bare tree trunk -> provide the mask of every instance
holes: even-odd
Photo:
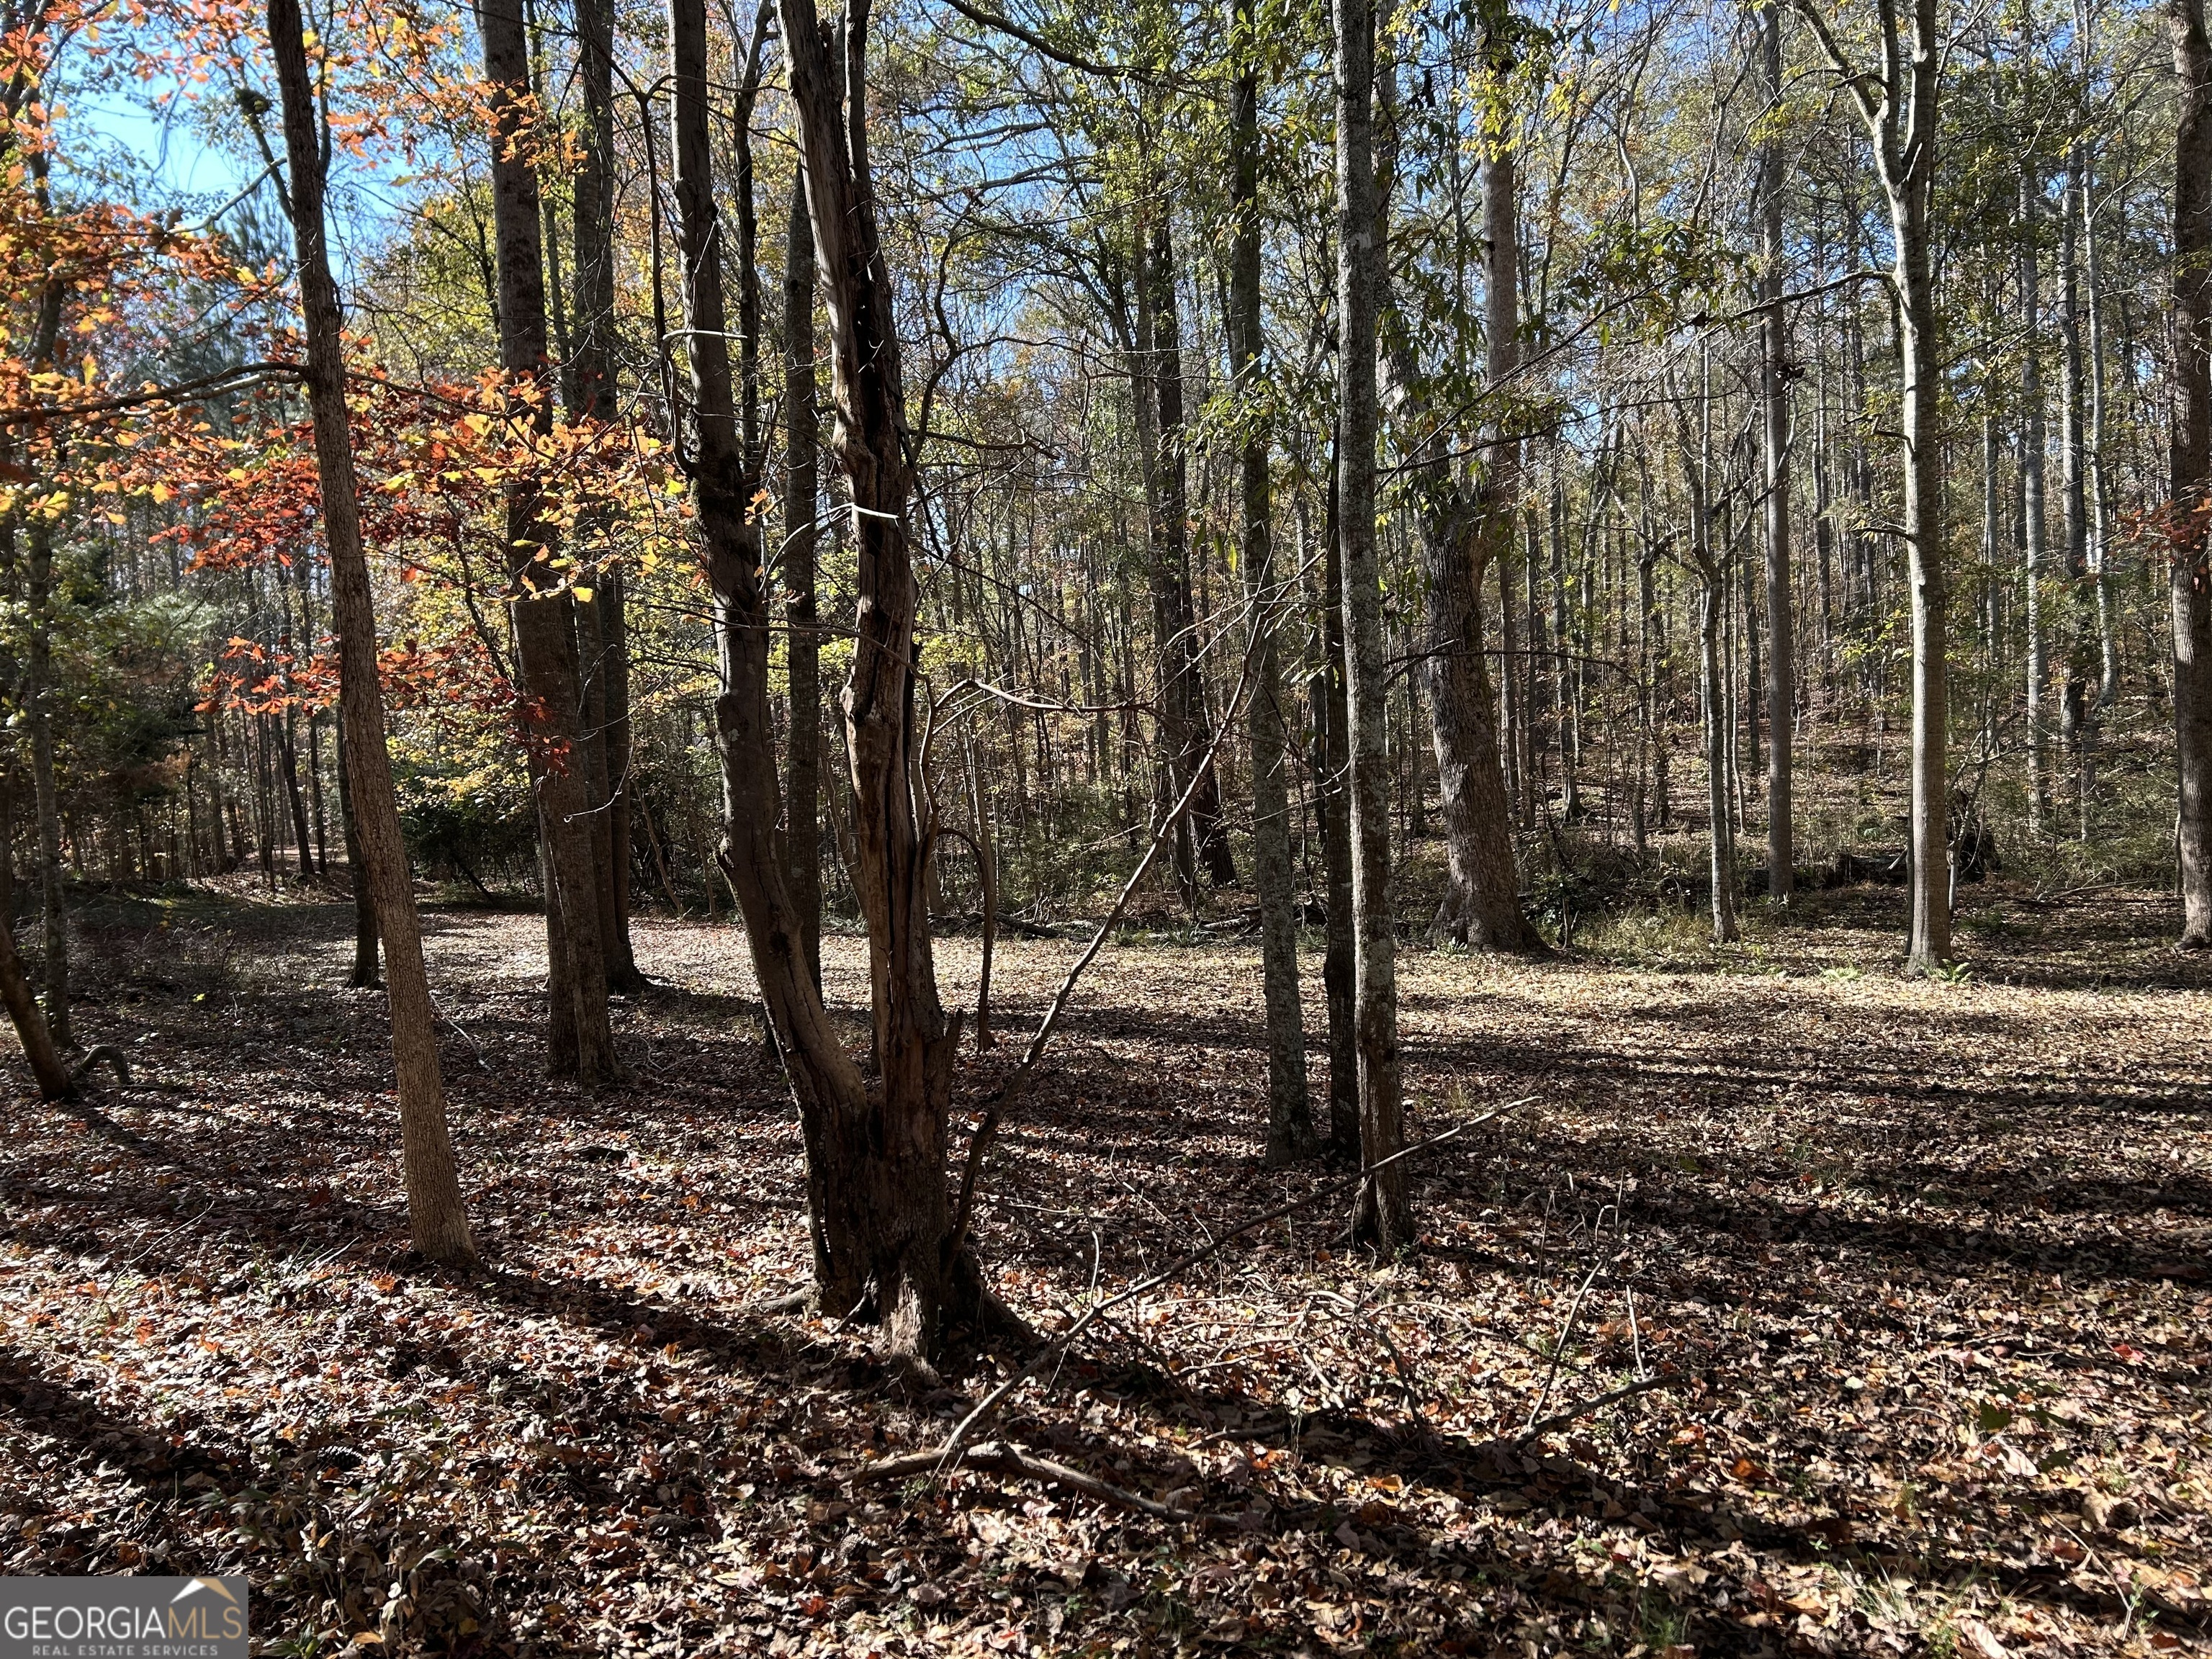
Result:
[[[375,988],[380,986],[379,938],[375,906],[357,827],[349,775],[345,717],[341,708],[335,725],[338,791],[342,832],[355,908],[355,957],[347,983],[359,988]]]
[[[1359,1099],[1356,1001],[1356,959],[1350,795],[1349,704],[1346,679],[1341,539],[1339,533],[1338,481],[1333,447],[1326,516],[1322,630],[1324,660],[1311,690],[1316,726],[1315,776],[1324,864],[1326,941],[1323,971],[1329,1046],[1328,1139],[1339,1157],[1357,1158],[1359,1141]]]
[[[978,746],[971,733],[966,747],[965,764],[981,891],[981,957],[974,1041],[979,1050],[995,1047],[995,1038],[990,1028],[990,997],[999,909],[999,887],[996,843],[990,799],[984,783]]]
[[[1714,546],[1711,509],[1712,462],[1711,362],[1708,349],[1701,374],[1698,442],[1693,449],[1686,433],[1680,445],[1690,506],[1691,557],[1699,579],[1699,682],[1710,821],[1710,905],[1715,942],[1726,944],[1739,939],[1738,875],[1734,820],[1731,810],[1728,750],[1729,721],[1722,636],[1728,586],[1726,566]]]
[[[1447,845],[1449,884],[1431,927],[1437,937],[1491,949],[1526,951],[1540,941],[1521,910],[1506,786],[1484,626],[1483,596],[1488,568],[1504,563],[1516,535],[1523,485],[1521,441],[1509,392],[1520,362],[1516,164],[1511,144],[1502,139],[1486,146],[1481,162],[1488,373],[1492,386],[1507,393],[1484,446],[1486,476],[1474,492],[1456,476],[1442,434],[1415,440],[1431,452],[1414,463],[1419,524],[1429,578],[1425,680]],[[1395,399],[1413,412],[1412,349],[1402,329],[1396,329],[1391,349]],[[1494,74],[1510,74],[1514,48],[1501,28],[1486,47]]]
[[[1795,887],[1792,757],[1796,686],[1791,577],[1790,458],[1791,415],[1788,386],[1786,314],[1784,302],[1785,247],[1782,197],[1784,163],[1780,137],[1768,137],[1760,159],[1763,251],[1762,393],[1765,469],[1765,596],[1768,625],[1766,693],[1769,738],[1767,860],[1770,898],[1778,908],[1789,905]],[[1780,12],[1775,0],[1768,0],[1762,11],[1763,55],[1771,100],[1778,106],[1784,92]]]
[[[46,1020],[54,1042],[65,1048],[70,1043],[68,937],[61,849],[61,821],[48,700],[52,679],[50,606],[52,551],[51,522],[40,517],[29,527],[27,597],[30,615],[25,659],[23,712],[28,738],[34,794],[41,915],[40,991]]]
[[[343,717],[351,737],[347,756],[366,868],[388,956],[389,995],[410,1231],[415,1249],[433,1260],[464,1264],[476,1257],[448,1130],[431,1000],[392,776],[378,676],[373,604],[361,538],[353,451],[347,416],[340,309],[328,262],[323,204],[326,144],[309,78],[298,0],[270,0],[267,22],[282,96],[306,347],[305,383],[316,445],[325,543],[331,561]]]
[[[926,904],[927,835],[912,789],[915,586],[906,528],[912,481],[904,441],[904,403],[887,268],[879,250],[866,139],[866,0],[849,11],[842,33],[823,27],[811,0],[782,0],[780,10],[832,352],[836,453],[852,485],[859,597],[854,665],[843,697],[854,793],[854,884],[867,924],[878,1081],[869,1087],[828,1024],[805,960],[775,833],[778,787],[768,700],[769,613],[731,386],[711,178],[704,0],[670,0],[677,177],[697,455],[693,483],[715,605],[724,690],[715,707],[726,796],[723,862],[743,911],[765,1003],[784,1051],[806,1143],[817,1281],[824,1313],[878,1321],[893,1351],[919,1357],[937,1347],[944,1316],[981,1305],[981,1285],[964,1258],[953,1258],[945,1163],[949,1087],[958,1028],[939,1005]]]
[[[1832,66],[1837,70],[1864,124],[1890,214],[1893,259],[1889,279],[1898,302],[1905,536],[1907,544],[1912,649],[1911,866],[1908,971],[1921,975],[1948,963],[1951,952],[1947,651],[1948,599],[1942,556],[1941,364],[1930,218],[1936,173],[1940,78],[1948,56],[1936,0],[1881,0],[1881,58],[1872,70],[1853,64],[1827,27],[1816,0],[1795,0]]]
[[[787,442],[784,484],[782,570],[788,637],[787,650],[790,715],[788,744],[789,793],[786,805],[787,877],[805,963],[818,991],[820,984],[821,868],[819,818],[822,708],[816,586],[817,516],[819,491],[817,406],[814,246],[803,177],[795,177],[789,211],[784,290]]]
[[[2084,181],[2079,145],[2069,149],[2063,191],[2059,250],[2062,355],[2062,487],[2065,518],[2067,591],[2072,599],[2066,679],[2061,708],[2061,738],[2075,764],[2078,834],[2086,842],[2094,774],[2095,735],[2088,684],[2095,648],[2090,576],[2090,534],[2085,459],[2085,364],[2080,322],[2081,290],[2077,240],[2081,219],[2077,208]]]
[[[1337,455],[1349,725],[1351,827],[1361,1159],[1370,1167],[1395,1156],[1403,1140],[1390,860],[1390,811],[1380,558],[1375,531],[1377,428],[1377,307],[1382,279],[1372,143],[1375,20],[1371,0],[1334,0],[1336,29],[1335,63],[1340,440]],[[1416,1234],[1403,1164],[1394,1162],[1364,1182],[1354,1224],[1359,1236],[1386,1254],[1412,1246]]]
[[[1140,270],[1151,325],[1150,362],[1158,421],[1158,514],[1155,521],[1154,572],[1156,619],[1160,625],[1164,708],[1170,712],[1174,786],[1168,793],[1176,799],[1200,766],[1208,769],[1188,812],[1188,834],[1214,887],[1233,886],[1237,876],[1222,822],[1220,785],[1206,758],[1212,747],[1204,692],[1190,575],[1188,429],[1184,409],[1179,302],[1167,198],[1164,191],[1149,222],[1150,246]]]
[[[2178,98],[2172,276],[2175,317],[2173,418],[2170,460],[2173,551],[2170,587],[2173,636],[2173,695],[2179,774],[2179,860],[2184,910],[2183,949],[2212,947],[2212,559],[2208,559],[2208,514],[2212,512],[2212,42],[2208,42],[2203,0],[2168,0],[2167,21],[2173,47]]]
[[[2021,234],[2020,295],[2023,337],[2021,401],[2021,476],[2025,545],[2026,717],[2029,834],[2041,835],[2050,806],[2049,762],[2043,701],[2049,674],[2042,604],[2047,550],[2046,461],[2047,438],[2040,365],[2040,280],[2038,245],[2041,184],[2030,171],[2020,180],[2019,197]]]
[[[1273,561],[1271,482],[1267,434],[1255,411],[1241,448],[1241,561],[1255,639],[1253,658],[1255,687],[1247,714],[1252,767],[1255,878],[1261,912],[1263,982],[1268,1037],[1269,1114],[1267,1158],[1271,1168],[1312,1157],[1319,1146],[1310,1113],[1298,979],[1297,909],[1291,863],[1283,695],[1277,650],[1278,620],[1285,608]],[[1262,348],[1257,46],[1251,0],[1238,0],[1234,50],[1241,59],[1233,88],[1231,179],[1236,213],[1231,274],[1231,368],[1239,390],[1255,410]]]
[[[615,291],[612,65],[615,24],[613,0],[576,0],[577,69],[584,116],[580,154],[574,178],[574,353],[567,386],[570,410],[580,422],[612,422],[620,417],[614,363]],[[630,928],[634,826],[630,786],[631,731],[626,578],[617,564],[600,571],[591,617],[597,652],[590,668],[597,706],[592,724],[596,775],[605,786],[595,836],[602,857],[598,876],[603,949],[610,988],[635,993],[646,982],[635,963]],[[586,533],[601,537],[605,526],[591,524]]]
[[[2104,302],[2095,198],[2094,157],[2086,160],[2081,203],[2089,366],[2087,452],[2087,459],[2093,565],[2100,661],[2100,708],[2116,706],[2120,693],[2121,660],[2109,568],[2112,544],[2110,472],[2106,452],[2106,402]],[[2086,61],[2092,51],[2084,17],[2082,52]]]
[[[1948,824],[1947,650],[1948,594],[1942,558],[1942,453],[1940,426],[1941,366],[1929,216],[1932,185],[1917,180],[1893,211],[1903,292],[1903,422],[1907,459],[1905,495],[1912,647],[1912,886],[1909,965],[1922,974],[1948,963],[1951,956],[1951,870]],[[1933,124],[1935,39],[1933,0],[1917,0],[1927,18],[1924,78],[1928,122]],[[1932,157],[1919,164],[1932,171]]]
[[[529,735],[531,771],[544,853],[549,955],[549,1060],[551,1070],[592,1089],[623,1080],[611,1030],[593,823],[584,690],[570,592],[550,567],[551,535],[535,483],[520,478],[508,485],[506,508],[509,608],[521,687],[541,725]],[[550,434],[552,418],[539,191],[534,163],[528,45],[520,0],[484,0],[477,14],[494,118],[493,211],[496,252],[501,366],[514,382],[537,381],[544,392],[530,412],[533,430]]]
[[[46,1020],[34,996],[14,940],[13,851],[13,769],[0,776],[0,1001],[3,1001],[43,1100],[69,1099],[76,1092],[74,1082],[62,1061]]]

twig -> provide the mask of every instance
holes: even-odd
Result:
[[[1200,763],[1192,769],[1190,781],[1171,811],[1164,815],[1141,860],[1123,884],[1111,908],[1097,926],[1084,951],[1065,975],[1014,1073],[996,1091],[969,1142],[961,1184],[945,1251],[948,1263],[960,1253],[970,1225],[983,1157],[1009,1106],[1030,1080],[1083,974],[1097,957],[1134,894],[1212,770],[1217,753],[1236,723],[1236,716],[1252,685],[1255,649],[1263,630],[1255,629],[1227,710]]]
[[[1405,1401],[1413,1425],[1417,1431],[1425,1434],[1426,1427],[1422,1400],[1416,1388],[1414,1374],[1390,1334],[1386,1320],[1379,1313],[1372,1327],[1391,1359],[1400,1391]]]
[[[969,1449],[965,1460],[969,1466],[997,1473],[1015,1474],[1066,1486],[1102,1500],[1160,1519],[1181,1522],[1196,1519],[1196,1512],[1166,1504],[1108,1482],[1058,1461],[1036,1456],[1006,1443],[983,1442]]]
[[[1604,1407],[1645,1392],[1671,1385],[1679,1379],[1672,1376],[1654,1376],[1638,1380],[1559,1412],[1531,1424],[1514,1443],[1517,1447],[1524,1447],[1540,1436],[1553,1431]]]
[[[1532,1413],[1532,1423],[1541,1413],[1549,1399],[1583,1303],[1591,1285],[1609,1263],[1601,1262],[1594,1265],[1578,1290],[1564,1323],[1551,1358],[1552,1363],[1544,1388]]]
[[[953,1430],[938,1450],[877,1461],[855,1472],[854,1481],[872,1482],[944,1468],[957,1458],[969,1439],[997,1410],[1006,1399],[1052,1357],[1068,1349],[1085,1329],[1112,1310],[1180,1275],[1235,1239],[1354,1186],[1390,1164],[1444,1143],[1533,1102],[1535,1097],[1525,1097],[1408,1146],[1358,1171],[1321,1185],[1304,1197],[1275,1206],[1230,1229],[1157,1273],[1094,1304],[1053,1342],[1042,1347],[1005,1382],[987,1395]]]

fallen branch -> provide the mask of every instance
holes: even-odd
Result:
[[[1672,1376],[1654,1376],[1639,1380],[1569,1407],[1531,1424],[1513,1443],[1517,1447],[1526,1447],[1537,1437],[1565,1426],[1594,1412],[1637,1395],[1672,1385],[1679,1379]]]
[[[983,1442],[966,1449],[964,1462],[977,1468],[1060,1484],[1117,1506],[1172,1522],[1188,1522],[1196,1518],[1195,1512],[1166,1504],[1101,1480],[1075,1468],[1030,1454],[1006,1443]],[[931,1451],[885,1459],[868,1467],[864,1478],[874,1482],[933,1474],[938,1467],[938,1453]]]
[[[1273,1207],[1230,1229],[1153,1274],[1092,1305],[1053,1342],[1039,1348],[1020,1369],[988,1395],[957,1425],[937,1451],[866,1465],[851,1477],[855,1482],[868,1483],[929,1469],[943,1470],[956,1462],[970,1437],[993,1416],[1009,1395],[1051,1359],[1068,1350],[1081,1334],[1114,1309],[1183,1273],[1239,1237],[1364,1182],[1383,1168],[1444,1143],[1531,1103],[1535,1097],[1526,1097],[1464,1121],[1334,1181],[1324,1182],[1305,1196]]]

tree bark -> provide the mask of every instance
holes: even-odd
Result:
[[[1335,74],[1340,441],[1337,456],[1349,726],[1352,862],[1361,1159],[1370,1166],[1395,1156],[1403,1140],[1391,879],[1390,798],[1380,560],[1376,532],[1377,424],[1377,308],[1382,276],[1372,143],[1376,21],[1371,0],[1333,0],[1336,27]],[[1394,1162],[1364,1182],[1354,1222],[1358,1235],[1386,1254],[1413,1246],[1416,1232],[1403,1164]]]
[[[1344,587],[1336,464],[1333,443],[1325,518],[1322,641],[1324,659],[1311,687],[1315,730],[1315,777],[1324,866],[1326,939],[1323,970],[1329,1047],[1328,1135],[1331,1150],[1343,1158],[1357,1158],[1359,1146],[1359,1101],[1352,859],[1351,834],[1349,708],[1345,668]]]
[[[784,289],[787,445],[782,520],[786,532],[781,560],[788,636],[787,648],[789,708],[787,876],[807,972],[819,990],[822,896],[819,819],[822,714],[816,558],[819,486],[817,402],[814,246],[803,176],[795,176],[788,216]]]
[[[1298,978],[1297,909],[1291,851],[1283,695],[1277,650],[1278,620],[1284,608],[1273,565],[1269,445],[1257,398],[1262,348],[1257,46],[1251,0],[1238,0],[1234,48],[1241,59],[1232,90],[1231,181],[1235,208],[1231,277],[1231,371],[1247,404],[1245,435],[1241,449],[1241,563],[1255,639],[1252,653],[1255,684],[1248,711],[1254,807],[1254,868],[1261,919],[1263,988],[1268,1036],[1268,1164],[1273,1168],[1313,1156],[1319,1147],[1310,1107]]]
[[[1736,850],[1729,783],[1727,696],[1721,636],[1727,599],[1727,572],[1713,544],[1711,507],[1712,461],[1711,362],[1708,350],[1701,375],[1698,439],[1694,450],[1685,434],[1681,447],[1690,507],[1691,559],[1699,580],[1699,685],[1711,833],[1709,843],[1710,908],[1715,943],[1731,943],[1740,938]]]
[[[70,1043],[68,935],[61,846],[61,820],[48,699],[52,680],[50,604],[52,561],[52,523],[42,518],[33,521],[28,532],[27,599],[29,613],[23,691],[23,712],[32,764],[39,866],[41,926],[40,993],[45,1017],[54,1042],[65,1048]]]
[[[2029,834],[2040,836],[2049,811],[2050,780],[2044,697],[2049,675],[2042,605],[2047,557],[2047,434],[2040,362],[2039,180],[2032,168],[2021,177],[2019,191],[2021,241],[2020,295],[2023,338],[2021,383],[2022,421],[2020,459],[2024,555],[2027,807]]]
[[[1763,255],[1762,394],[1765,470],[1765,601],[1767,615],[1766,697],[1769,734],[1767,862],[1770,899],[1776,907],[1788,907],[1794,890],[1794,813],[1792,760],[1796,684],[1791,578],[1790,447],[1791,423],[1784,299],[1784,156],[1778,131],[1767,137],[1760,156]],[[1763,58],[1771,101],[1778,108],[1784,92],[1780,11],[1774,0],[1768,0],[1761,13]]]
[[[355,908],[355,957],[347,983],[357,988],[379,988],[381,985],[378,927],[374,904],[356,823],[349,774],[345,717],[341,708],[335,726],[341,828]]]
[[[14,792],[11,777],[0,777],[0,1000],[4,1002],[42,1099],[52,1101],[71,1098],[76,1085],[62,1060],[49,1027],[31,987],[15,942],[12,854]]]
[[[612,84],[615,22],[613,0],[576,0],[577,69],[584,115],[580,154],[574,178],[574,355],[567,379],[569,409],[579,422],[613,422],[620,417],[615,373],[614,127]],[[592,726],[606,790],[596,837],[603,852],[599,877],[603,942],[609,988],[629,993],[643,988],[644,976],[636,966],[630,928],[634,821],[630,787],[631,725],[625,575],[618,565],[610,565],[599,574],[592,617],[599,652],[592,672],[601,707]]]
[[[2177,86],[2172,289],[2175,316],[2173,415],[2170,453],[2172,555],[2170,586],[2173,646],[2173,705],[2177,732],[2179,862],[2185,921],[2180,943],[2185,949],[2212,948],[2212,558],[2208,558],[2208,517],[2212,517],[2212,42],[2208,42],[2203,0],[2167,0]]]
[[[333,617],[339,644],[341,706],[350,738],[347,757],[367,874],[388,958],[389,996],[410,1232],[416,1249],[434,1261],[465,1264],[476,1257],[452,1147],[421,937],[392,775],[378,673],[373,604],[361,537],[354,456],[348,420],[338,297],[330,270],[324,215],[324,150],[318,105],[309,80],[299,0],[270,0],[267,20],[282,99],[306,349],[303,378],[311,414],[320,487],[323,535],[332,572]]]
[[[1483,449],[1485,476],[1473,491],[1456,477],[1448,455],[1433,453],[1418,464],[1414,483],[1422,494],[1419,519],[1429,577],[1425,679],[1447,845],[1448,884],[1431,928],[1437,937],[1489,949],[1528,951],[1540,942],[1521,908],[1494,691],[1485,637],[1483,593],[1489,568],[1504,564],[1515,538],[1523,485],[1522,444],[1510,391],[1520,365],[1516,159],[1509,141],[1498,137],[1486,144],[1481,162],[1488,379],[1499,408]],[[1393,331],[1393,356],[1403,359],[1394,375],[1403,397],[1412,390],[1411,349],[1402,328]],[[1501,29],[1486,49],[1495,74],[1510,73],[1512,49]],[[1449,450],[1440,434],[1428,444]]]
[[[1161,190],[1146,225],[1147,245],[1139,267],[1139,315],[1150,323],[1148,354],[1158,444],[1152,581],[1171,775],[1169,799],[1179,798],[1199,766],[1209,767],[1189,811],[1188,831],[1177,827],[1178,846],[1186,834],[1213,886],[1233,886],[1237,877],[1222,822],[1219,781],[1206,758],[1212,746],[1206,706],[1190,577],[1188,426],[1184,409],[1179,302],[1167,192]]]
[[[906,528],[911,484],[889,276],[878,245],[866,145],[864,64],[869,15],[864,0],[848,12],[842,35],[822,27],[812,0],[782,0],[780,13],[830,343],[837,421],[832,446],[852,485],[859,597],[854,665],[843,699],[854,794],[854,884],[868,927],[877,1079],[872,1087],[836,1041],[808,972],[775,834],[779,792],[768,702],[769,613],[724,335],[719,234],[712,193],[704,0],[670,0],[677,187],[696,445],[692,481],[715,607],[723,688],[715,708],[726,797],[722,861],[743,912],[765,1004],[783,1049],[805,1139],[817,1283],[823,1313],[878,1322],[892,1351],[919,1357],[935,1350],[945,1314],[967,1310],[954,1290],[981,1291],[970,1266],[952,1255],[945,1162],[950,1075],[958,1030],[939,1005],[926,904],[927,843],[911,787],[915,586]]]
[[[1951,953],[1947,651],[1948,598],[1943,560],[1940,409],[1942,366],[1930,222],[1936,173],[1940,78],[1948,55],[1936,0],[1880,0],[1881,56],[1877,70],[1866,70],[1851,63],[1828,28],[1816,0],[1795,0],[1862,116],[1888,208],[1893,253],[1889,281],[1898,303],[1905,532],[1910,590],[1912,690],[1910,972],[1923,975],[1948,963]]]
[[[514,654],[534,730],[526,734],[544,851],[549,963],[549,1068],[591,1089],[623,1081],[610,1024],[595,842],[583,678],[569,589],[552,568],[552,541],[536,483],[518,477],[507,486],[506,542]],[[477,14],[494,123],[492,183],[501,367],[517,388],[534,381],[541,393],[526,415],[534,434],[550,434],[552,415],[540,194],[532,147],[538,143],[522,0],[484,0]]]

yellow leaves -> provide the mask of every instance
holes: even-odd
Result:
[[[574,585],[571,590],[577,602],[588,604],[593,599],[595,590],[591,586],[580,585]]]
[[[149,493],[155,504],[166,503],[177,493],[166,482],[157,481],[152,486]]]

